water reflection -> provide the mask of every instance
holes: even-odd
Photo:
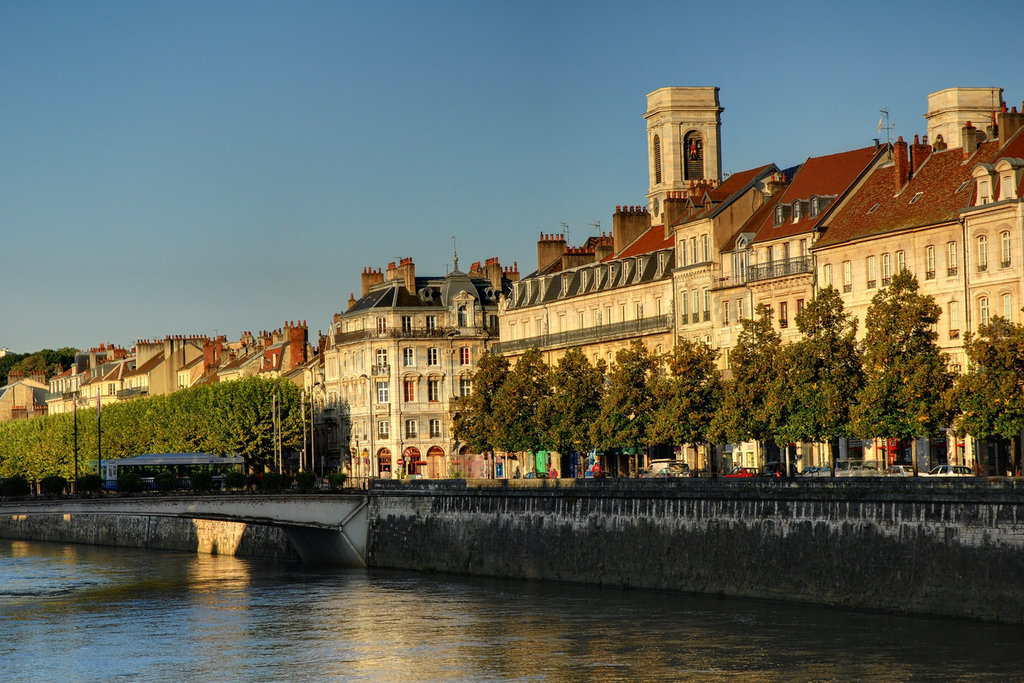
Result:
[[[1023,669],[1019,647],[1024,629],[950,620],[920,619],[783,604],[557,584],[455,578],[382,571],[309,569],[296,565],[253,562],[230,556],[195,555],[0,541],[0,618],[6,634],[0,645],[4,680],[221,680],[225,681],[418,680],[808,680],[1019,679]]]

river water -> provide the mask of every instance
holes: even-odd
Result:
[[[237,558],[0,540],[0,681],[154,681],[675,680],[742,681],[959,680],[1021,680],[1024,675],[1024,628],[956,620],[907,617],[761,601],[726,599],[650,591],[380,571],[326,569]]]

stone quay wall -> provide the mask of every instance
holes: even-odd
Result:
[[[741,597],[779,599],[829,605],[1024,623],[1024,482],[967,478],[847,478],[831,480],[721,479],[508,481],[471,483],[455,481],[376,481],[370,492],[368,558],[369,566],[673,590]]]
[[[268,559],[297,560],[298,556],[281,528],[268,525],[250,524],[220,520],[194,519],[164,516],[91,513],[41,514],[7,513],[0,515],[0,538],[51,542],[70,543],[230,555]],[[9,503],[5,507],[16,507],[23,511],[31,509],[32,503]]]

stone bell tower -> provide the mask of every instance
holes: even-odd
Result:
[[[686,190],[692,180],[704,179],[718,182],[721,178],[720,113],[725,110],[719,105],[718,87],[664,87],[648,94],[646,111],[650,182],[647,196],[653,224],[663,222],[664,201],[668,192]]]

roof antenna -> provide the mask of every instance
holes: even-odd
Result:
[[[895,129],[895,124],[890,123],[889,114],[888,109],[880,109],[880,113],[884,114],[884,126],[883,123],[883,118],[880,118],[878,125],[878,131],[880,135],[883,129],[886,131],[886,142],[891,144],[891,131]]]
[[[590,226],[594,228],[599,234],[600,231],[601,223],[598,219],[598,221],[592,222],[588,224]]]
[[[567,244],[569,243],[569,232],[570,232],[568,223],[563,221],[559,223],[563,231],[565,239]]]

